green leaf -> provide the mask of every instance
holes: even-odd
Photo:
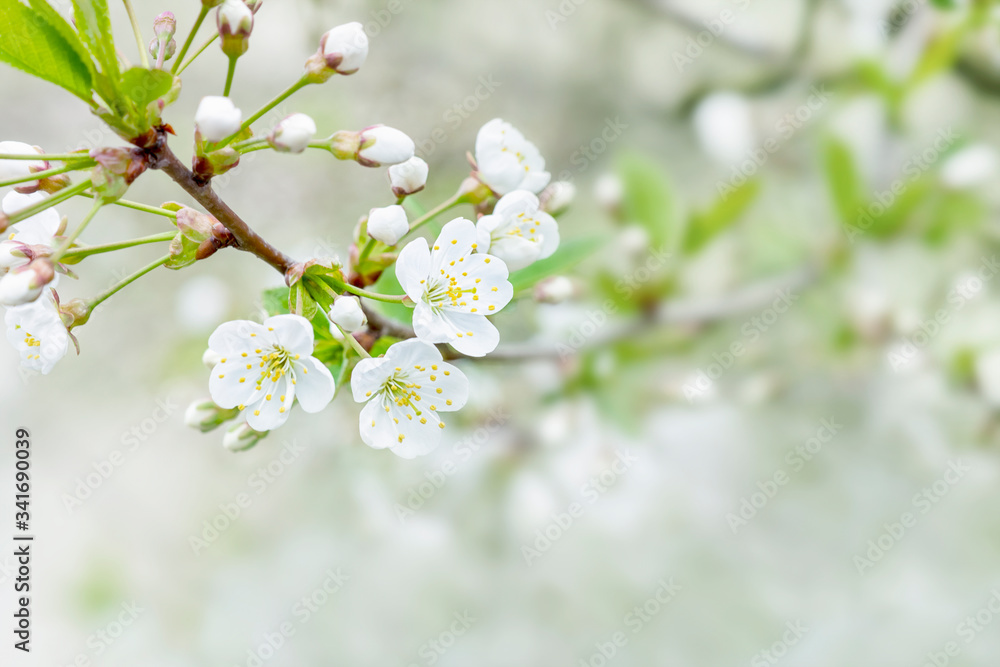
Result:
[[[282,314],[287,314],[290,312],[288,307],[289,301],[289,288],[285,287],[278,287],[266,290],[262,293],[261,300],[261,306],[268,316],[274,316]]]
[[[664,248],[669,243],[678,243],[678,228],[681,223],[676,214],[672,189],[667,175],[659,165],[646,157],[634,154],[627,154],[620,163],[620,174],[624,188],[623,201],[623,214],[627,220],[637,222],[644,226],[649,234],[654,247]]]
[[[125,96],[139,107],[143,108],[150,103],[169,93],[172,87],[174,77],[169,73],[163,70],[152,70],[134,66],[123,74],[121,80],[121,89]]]
[[[718,200],[708,210],[693,214],[685,232],[683,248],[684,252],[689,255],[697,253],[715,237],[740,219],[756,198],[759,192],[759,183],[755,180],[751,180],[736,188],[725,197]]]
[[[533,286],[545,278],[563,273],[580,263],[606,244],[606,239],[598,237],[591,237],[582,239],[574,239],[562,243],[554,254],[544,260],[540,260],[525,268],[512,273],[509,278],[516,293]]]
[[[80,56],[77,44],[67,37],[68,25],[60,26],[58,21],[65,23],[50,7],[49,12],[32,10],[15,0],[0,0],[0,60],[37,77],[59,86],[89,103],[92,98],[92,64]]]
[[[110,19],[109,9],[106,0],[73,0],[74,14],[75,23],[83,41],[100,65],[104,74],[116,81],[120,79],[120,70]]]
[[[823,153],[824,166],[828,183],[835,206],[842,223],[846,225],[851,225],[862,202],[866,199],[862,192],[862,181],[850,149],[844,142],[836,138],[830,138],[826,143]]]

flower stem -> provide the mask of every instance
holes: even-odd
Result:
[[[148,213],[170,218],[175,220],[177,216],[176,212],[161,208],[121,199],[114,201],[113,204],[127,208]],[[93,199],[96,196],[92,193],[86,192],[80,192],[79,195]]]
[[[370,292],[346,283],[342,285],[344,290],[358,296],[378,301],[389,303],[404,303],[407,298],[407,295],[387,295]]]
[[[0,187],[4,187],[21,183],[38,180],[76,170],[85,169],[94,164],[93,161],[88,160],[86,164],[70,164],[34,173],[30,175],[0,182]]]
[[[149,59],[145,48],[145,44],[139,24],[132,5],[131,0],[123,0],[127,12],[129,17],[138,48],[142,65],[145,69],[149,69]]]
[[[20,210],[8,216],[7,224],[15,224],[33,216],[75,195],[79,194],[91,186],[91,182],[89,178],[87,180],[59,191],[51,196],[44,199],[30,206]]]
[[[340,330],[348,344],[363,358],[371,358],[371,356],[363,347],[352,334],[347,332],[338,325],[334,325]]]
[[[190,47],[195,36],[210,10],[209,8],[203,4],[198,16],[195,21],[173,65],[171,73],[178,74],[177,70]]]
[[[218,144],[216,148],[221,148],[227,146],[233,139],[237,135],[248,128],[265,114],[279,104],[296,92],[310,83],[307,77],[303,76],[284,91],[268,102],[250,117],[243,122],[239,131],[223,140]]]
[[[50,259],[53,264],[58,262],[66,253],[75,241],[103,206],[103,202],[99,200],[95,200],[92,208],[76,228],[63,242],[54,252]]]
[[[230,56],[226,81],[223,96],[225,97],[229,97],[234,75],[238,57],[234,56]]]
[[[87,302],[88,310],[91,311],[103,302],[122,289],[136,280],[162,265],[169,259],[169,254],[146,266],[125,278],[108,289]]]
[[[214,32],[191,57],[190,59],[179,68],[175,75],[179,75],[203,53],[218,37],[218,32]],[[175,61],[175,65],[181,61]]]
[[[374,238],[370,238],[360,253],[357,263],[359,265],[366,261],[375,247],[376,241]]]
[[[457,193],[445,201],[413,222],[410,226],[408,234],[413,232],[423,225],[442,213],[452,208],[460,203],[461,196]]]
[[[160,234],[154,235],[113,243],[100,245],[81,247],[69,250],[64,254],[64,258],[82,259],[92,255],[110,252],[152,243],[171,241],[175,238],[176,232],[167,232]]]
[[[84,152],[61,154],[37,154],[33,155],[17,154],[0,154],[0,160],[35,160],[39,161],[44,160],[62,161],[67,160],[90,160],[91,158],[85,150]]]

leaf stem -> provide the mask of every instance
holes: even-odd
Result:
[[[92,299],[87,301],[88,310],[91,311],[103,302],[122,289],[141,277],[162,265],[169,259],[169,254],[140,269],[98,295]]]
[[[210,10],[211,9],[202,3],[202,7],[174,63],[171,70],[171,74],[178,74],[177,70],[181,64],[195,37]]]
[[[146,47],[139,24],[132,5],[131,0],[123,0],[127,12],[129,17],[138,48],[138,49],[143,68],[149,69],[149,59],[146,51]]]
[[[371,356],[363,347],[352,334],[347,332],[337,324],[335,324],[340,332],[343,334],[344,338],[357,354],[363,358],[371,358]]]
[[[456,194],[451,197],[413,222],[410,226],[408,234],[412,233],[420,227],[442,213],[459,204],[461,199],[461,194]]]
[[[363,262],[367,260],[374,248],[377,241],[373,238],[370,238],[360,253],[357,263],[360,266]]]
[[[47,160],[59,161],[72,160],[91,160],[89,154],[85,151],[81,152],[64,154],[37,154],[33,155],[17,154],[0,154],[0,160],[34,160],[38,161]]]
[[[92,255],[106,253],[152,243],[171,241],[175,238],[176,232],[165,232],[165,233],[132,239],[125,241],[100,245],[80,247],[69,250],[64,254],[64,258],[82,259]]]

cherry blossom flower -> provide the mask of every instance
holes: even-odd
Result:
[[[351,381],[354,400],[367,403],[360,413],[360,430],[363,442],[376,449],[388,448],[402,458],[412,458],[429,453],[441,443],[445,426],[439,413],[460,410],[467,402],[469,391],[469,382],[465,375],[453,365],[443,362],[441,353],[431,344],[416,338],[393,344],[382,358],[361,360],[354,370]]]
[[[273,148],[280,152],[300,153],[306,150],[310,141],[318,131],[312,118],[305,114],[295,113],[285,118],[277,124],[269,136],[268,141]]]
[[[502,197],[496,205],[493,214],[482,217],[477,224],[479,235],[479,251],[488,252],[502,259],[511,271],[527,267],[537,260],[552,256],[559,244],[558,224],[550,214],[541,211],[538,197],[528,191],[518,190]]]
[[[417,239],[406,245],[399,255],[396,268],[396,275],[405,292],[416,305],[413,317],[414,330],[419,338],[430,343],[448,343],[461,353],[473,356],[483,356],[494,350],[499,342],[499,331],[486,317],[497,313],[512,300],[513,288],[508,279],[508,269],[502,260],[488,254],[474,252],[478,248],[476,227],[471,221],[459,217],[445,225],[431,249],[425,239]]]
[[[0,153],[16,155],[39,155],[41,159],[37,160],[18,160],[12,159],[0,160],[0,181],[6,181],[26,177],[34,173],[46,170],[48,165],[41,150],[25,143],[14,141],[0,141]],[[20,184],[16,189],[27,192],[32,192],[38,189],[39,183],[35,181]]]
[[[60,216],[54,208],[50,208],[10,226],[6,239],[0,242],[0,276],[10,269],[27,264],[30,260],[30,247],[35,245],[52,247],[53,238],[58,232],[61,225]],[[7,216],[45,199],[45,194],[38,193],[27,195],[16,192],[8,192],[0,202],[0,208]]]
[[[359,330],[367,324],[367,318],[361,306],[360,301],[356,296],[341,295],[336,298],[328,313],[328,317],[331,322],[338,326],[346,332],[351,333]]]
[[[368,55],[369,45],[367,36],[361,23],[357,22],[351,22],[334,28],[323,35],[321,39],[320,45],[327,67],[343,75],[349,75],[357,72],[364,63]]]
[[[242,113],[228,97],[206,96],[201,101],[195,114],[195,123],[204,140],[213,142],[220,141],[240,130],[242,119]]]
[[[395,246],[401,238],[409,232],[409,224],[405,210],[399,204],[386,207],[372,209],[369,214],[367,226],[367,233],[373,238],[388,246]]]
[[[219,363],[213,368],[209,386],[211,397],[219,407],[226,409],[237,407],[245,412],[246,421],[255,431],[268,431],[283,425],[295,399],[307,413],[319,412],[333,399],[335,385],[330,371],[312,356],[314,339],[312,327],[308,320],[298,315],[280,315],[268,319],[262,324],[249,321],[232,321],[219,326],[209,338],[209,350],[221,356]]]
[[[494,119],[482,127],[478,134],[476,144],[476,160],[479,179],[497,194],[501,196],[520,189],[527,190],[536,194],[542,191],[549,182],[551,177],[545,170],[545,161],[535,145],[529,141],[514,127],[501,119]]]
[[[414,156],[405,162],[389,167],[388,174],[392,191],[397,197],[412,195],[423,190],[426,184],[429,172],[429,166],[422,158]]]
[[[65,356],[69,348],[70,336],[62,320],[55,300],[53,291],[49,289],[47,293],[31,303],[8,308],[5,314],[8,340],[19,354],[21,367],[47,374],[54,368],[55,364]]]

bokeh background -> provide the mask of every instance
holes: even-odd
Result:
[[[575,298],[559,305],[537,304],[529,291],[497,319],[505,338],[529,357],[462,364],[475,389],[447,445],[414,462],[365,447],[357,433],[357,407],[345,393],[321,415],[298,414],[249,453],[226,452],[219,432],[203,435],[183,426],[183,409],[208,393],[201,352],[219,322],[259,315],[261,292],[281,279],[250,256],[229,251],[181,272],[158,271],[114,298],[78,333],[82,350],[44,377],[21,374],[13,350],[0,350],[3,526],[12,522],[13,430],[31,428],[34,460],[34,652],[14,656],[5,632],[3,664],[200,666],[617,665],[993,666],[1000,651],[1000,559],[997,437],[1000,400],[1000,296],[996,279],[1000,22],[991,2],[832,0],[538,0],[266,1],[236,75],[233,99],[247,113],[293,81],[325,29],[354,19],[367,24],[372,53],[361,73],[308,89],[279,108],[311,114],[323,133],[382,122],[410,133],[431,166],[430,186],[417,198],[426,209],[450,195],[464,176],[478,127],[499,115],[537,143],[554,175],[577,185],[577,202],[560,220],[563,239],[575,249],[555,271],[575,280]],[[313,152],[297,156],[258,152],[217,183],[221,193],[264,236],[298,257],[346,253],[352,227],[369,208],[390,203],[385,175]],[[56,152],[117,142],[83,106],[59,89],[1,68],[0,138],[26,141]],[[184,76],[184,94],[167,115],[186,153],[198,100],[223,88],[225,59],[214,45]],[[149,248],[88,259],[60,290],[65,298],[93,294],[156,256]],[[164,219],[117,209],[104,211],[85,237],[95,243],[165,231]],[[160,173],[148,173],[128,197],[150,203],[187,199]],[[145,31],[163,9],[176,12],[183,36],[200,4],[135,1]],[[10,620],[13,558],[0,556],[3,615]],[[111,2],[123,54],[135,56],[123,8]],[[58,209],[77,221],[88,203],[75,200]]]

